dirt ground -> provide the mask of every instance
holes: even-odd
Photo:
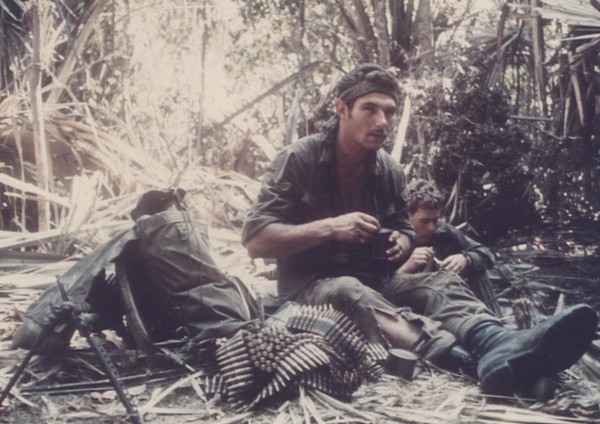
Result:
[[[576,365],[561,374],[555,398],[545,403],[516,398],[493,398],[482,395],[475,381],[468,377],[448,373],[421,362],[419,366],[421,371],[411,382],[385,373],[379,380],[363,383],[348,402],[342,402],[315,390],[298,389],[287,398],[269,399],[256,410],[245,412],[235,411],[221,395],[213,395],[212,381],[205,372],[186,369],[163,356],[151,359],[125,348],[121,340],[109,332],[103,342],[123,378],[130,398],[144,423],[188,423],[207,422],[230,423],[462,423],[583,423],[600,422],[600,343],[596,343]],[[510,244],[498,249],[498,263],[492,277],[508,325],[516,326],[516,311],[525,311],[526,318],[534,323],[564,306],[584,301],[600,311],[600,265],[596,247],[552,240],[536,239]],[[0,423],[99,423],[136,422],[133,417],[128,418],[124,406],[103,373],[99,362],[83,338],[75,337],[69,352],[59,358],[35,356],[2,406]],[[3,267],[0,284],[0,386],[5,387],[27,351],[10,349],[10,340],[28,305],[33,302],[52,278],[68,265],[50,262],[35,266]],[[249,260],[242,249],[230,242],[232,235],[215,230],[215,250],[219,265],[241,278],[255,291],[268,299],[274,284],[259,275],[269,275],[270,266]]]

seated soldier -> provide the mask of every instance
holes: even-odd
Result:
[[[405,174],[400,165],[382,148],[393,129],[402,95],[399,85],[393,74],[375,64],[362,64],[345,74],[336,86],[335,115],[324,127],[322,132],[304,138],[282,149],[266,171],[260,192],[244,223],[242,240],[251,257],[277,258],[278,294],[281,300],[292,300],[300,304],[317,305],[330,304],[349,315],[370,340],[383,339],[395,347],[409,348],[429,359],[434,359],[430,351],[449,352],[457,341],[477,358],[477,375],[484,393],[509,395],[529,388],[574,364],[588,348],[595,333],[598,319],[595,311],[587,305],[576,305],[529,330],[515,331],[509,328],[478,299],[456,273],[445,270],[434,272],[411,274],[396,272],[396,265],[411,253],[415,235],[407,219]],[[392,230],[386,259],[374,258],[369,247],[372,239],[383,227]],[[403,316],[399,307],[407,307],[440,328],[442,332],[426,331],[425,338],[412,328],[414,321]],[[418,347],[428,345],[426,351]]]
[[[444,269],[455,272],[463,277],[475,295],[487,305],[498,317],[502,315],[501,310],[495,298],[487,271],[494,266],[495,259],[493,254],[487,247],[465,235],[461,230],[439,219],[443,212],[444,204],[442,195],[431,182],[422,179],[418,179],[410,183],[408,188],[409,192],[407,206],[409,220],[416,234],[414,250],[404,264],[399,268],[399,272],[412,273]]]

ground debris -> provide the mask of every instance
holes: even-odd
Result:
[[[109,334],[106,338],[107,348],[118,367],[137,407],[147,423],[200,422],[275,424],[310,422],[323,423],[416,423],[422,424],[473,423],[581,423],[600,422],[600,346],[597,342],[575,366],[560,375],[558,394],[548,403],[536,403],[527,399],[487,397],[481,394],[476,383],[470,378],[445,372],[423,363],[421,372],[412,382],[386,374],[377,381],[365,383],[358,388],[349,402],[342,402],[316,390],[301,389],[297,398],[267,402],[255,411],[239,413],[217,395],[205,396],[204,389],[208,376],[200,370],[192,373],[166,358],[152,361],[124,349]],[[3,405],[1,422],[106,423],[128,422],[125,411],[84,340],[74,340],[73,348],[65,358],[41,361],[37,355]],[[534,250],[540,247],[532,244],[525,250],[501,250],[493,281],[508,324],[517,326],[513,305],[521,303],[529,305],[532,324],[570,304],[585,300],[598,310],[600,300],[597,258],[548,253],[537,255]],[[22,350],[10,350],[11,335],[22,320],[24,309],[40,294],[43,286],[20,286],[21,276],[44,276],[50,285],[54,280],[58,263],[37,256],[21,263],[19,268],[5,269],[0,284],[0,387],[4,387],[26,352]],[[249,260],[239,245],[237,231],[219,228],[212,231],[217,262],[231,273],[250,283],[260,291],[273,286],[268,277],[273,265]],[[536,260],[543,256],[552,260]]]

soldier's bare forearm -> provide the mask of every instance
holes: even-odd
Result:
[[[294,225],[278,223],[271,223],[262,229],[245,243],[250,257],[270,257],[275,258],[289,256],[318,245],[332,238],[333,232],[332,226],[329,219],[325,219],[299,225]]]

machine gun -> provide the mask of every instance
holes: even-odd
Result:
[[[18,380],[31,359],[45,339],[58,325],[73,325],[80,335],[85,338],[100,361],[105,372],[127,412],[128,417],[135,423],[140,423],[144,421],[131,401],[126,387],[121,379],[117,370],[97,334],[93,333],[90,329],[97,314],[85,312],[81,306],[71,302],[61,281],[57,278],[57,284],[60,291],[63,303],[54,306],[46,324],[0,395],[0,406]]]

